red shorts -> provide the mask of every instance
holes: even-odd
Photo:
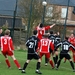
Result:
[[[12,56],[13,54],[13,52],[11,51],[2,51],[2,53],[4,56],[9,55],[7,56]]]
[[[44,54],[45,56],[45,57],[49,59],[50,57],[50,53],[41,53],[40,51],[40,59]]]

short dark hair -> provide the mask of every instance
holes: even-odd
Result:
[[[43,23],[40,23],[40,27],[42,28],[43,27]]]
[[[53,31],[50,31],[50,34],[53,34]]]
[[[68,40],[68,38],[69,37],[65,36],[65,40]]]
[[[37,34],[37,30],[34,30],[33,33],[35,36]]]

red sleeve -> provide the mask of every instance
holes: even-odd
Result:
[[[0,38],[0,49],[1,47],[1,36]]]
[[[10,39],[10,46],[13,51],[14,49],[14,47],[12,39]]]
[[[51,41],[50,46],[51,50],[54,50],[54,45]]]
[[[40,49],[41,42],[39,40],[38,45],[38,49]]]
[[[50,26],[46,26],[45,29],[46,30],[50,29]]]

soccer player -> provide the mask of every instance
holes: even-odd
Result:
[[[11,67],[10,63],[8,59],[8,56],[11,56],[14,62],[20,71],[21,69],[20,65],[14,55],[14,48],[12,38],[8,35],[10,35],[10,30],[6,29],[8,30],[5,30],[5,32],[4,36],[2,36],[0,37],[0,41],[1,51],[5,58],[6,63],[9,69]]]
[[[26,45],[28,49],[27,60],[24,64],[22,71],[22,73],[25,73],[25,71],[27,67],[27,66],[32,59],[34,59],[38,60],[37,63],[36,67],[36,71],[34,71],[38,74],[42,74],[39,69],[40,69],[40,63],[41,61],[37,52],[36,51],[38,47],[39,38],[38,40],[37,35],[37,30],[34,30],[33,33],[34,34],[30,37],[29,38],[26,43]]]
[[[40,41],[38,47],[39,45],[38,49],[39,47],[39,51],[40,53],[39,54],[41,59],[44,54],[45,56],[48,60],[52,67],[53,68],[54,68],[54,64],[52,60],[50,58],[50,53],[49,49],[54,50],[54,45],[51,40],[48,39],[48,34],[44,34],[42,39]]]
[[[35,28],[38,32],[38,38],[41,39],[42,39],[42,38],[46,31],[54,27],[56,25],[54,24],[50,26],[45,26],[41,23]],[[45,56],[45,64],[47,67],[47,60]]]
[[[70,54],[68,53],[70,48],[73,48],[75,51],[75,47],[69,42],[68,43],[68,39],[69,38],[65,37],[65,40],[61,42],[58,44],[57,43],[57,47],[58,49],[60,45],[61,46],[61,50],[59,58],[56,69],[58,70],[58,69],[60,65],[61,61],[64,57],[69,60],[69,61],[74,72],[75,72],[74,67],[74,65],[71,58]]]
[[[60,37],[60,33],[58,31],[56,35],[55,34],[55,39],[54,43],[55,47],[55,58],[54,56],[55,64],[56,67],[58,59],[58,53],[59,55],[58,50],[61,48],[57,49],[56,50],[56,46],[59,42],[60,44],[61,38]]]
[[[73,33],[72,33],[68,40],[74,47],[75,45],[75,37]],[[71,51],[72,49],[73,56],[73,60],[75,64],[75,53],[74,49],[70,48]]]
[[[3,30],[1,28],[0,30],[0,38],[2,35]],[[1,51],[0,53],[1,55]],[[1,49],[0,48],[0,50],[1,50]]]
[[[40,24],[35,28],[38,32],[38,38],[41,39],[43,38],[41,37],[45,34],[46,30],[48,30],[56,25],[54,24],[50,26],[44,26],[42,23]]]
[[[54,53],[52,53],[53,58],[55,65],[56,63],[56,59],[54,55],[55,55],[55,51],[56,41],[55,42],[56,38],[53,32],[54,31],[50,31],[49,37],[48,38],[53,42],[54,46]],[[52,52],[52,50],[49,51]]]

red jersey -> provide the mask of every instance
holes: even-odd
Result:
[[[75,37],[70,37],[68,40],[71,44],[75,46]]]
[[[46,30],[50,29],[50,26],[42,27],[41,29],[38,25],[36,28],[36,29],[38,32],[38,38],[41,39],[42,39],[42,37],[45,33]]]
[[[48,38],[44,38],[40,40],[39,44],[38,48],[39,47],[41,53],[49,53],[50,52],[49,49],[54,50],[54,45],[51,40],[47,39]]]
[[[12,41],[11,37],[10,37],[6,35],[1,37],[0,38],[1,50],[2,51],[9,51],[14,50],[13,42]]]

